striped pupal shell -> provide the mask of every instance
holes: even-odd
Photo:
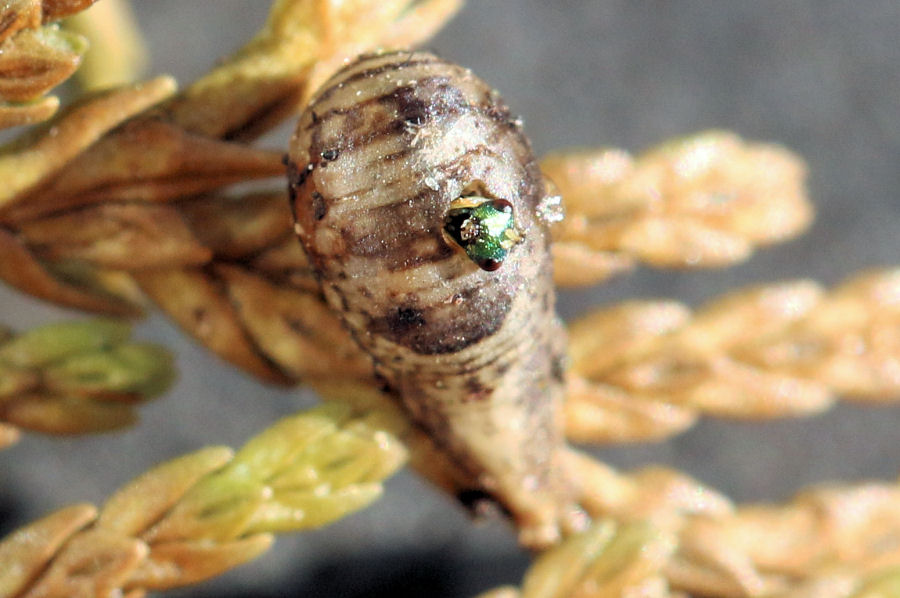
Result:
[[[564,334],[556,314],[547,224],[539,216],[546,188],[521,125],[494,90],[466,69],[422,51],[366,55],[341,70],[318,92],[300,119],[289,154],[290,187],[298,234],[321,283],[322,292],[374,364],[375,371],[417,425],[423,428],[458,467],[465,496],[490,496],[518,521],[525,544],[538,545],[552,541],[577,516],[572,487],[560,467],[565,446],[561,428]],[[477,251],[497,251],[484,259],[471,246],[465,251],[458,243],[474,230],[490,230],[500,241]],[[476,214],[469,219],[466,206],[486,206],[499,218],[508,216],[512,224],[498,233]]]

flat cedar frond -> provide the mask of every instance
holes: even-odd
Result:
[[[614,442],[663,438],[688,428],[700,414],[755,419],[811,414],[827,409],[837,397],[870,402],[895,401],[900,395],[900,270],[883,270],[859,274],[828,292],[810,280],[763,286],[738,291],[703,306],[695,313],[676,302],[633,301],[593,312],[570,324],[571,377],[566,408],[567,434],[574,439],[591,442]]]
[[[701,519],[690,522],[680,536],[646,523],[617,523],[609,519],[595,522],[589,530],[571,537],[536,559],[524,578],[521,589],[507,586],[481,594],[476,598],[616,598],[624,596],[639,596],[649,598],[682,598],[690,595],[743,596],[749,593],[765,595],[769,598],[870,598],[896,596],[900,577],[900,568],[891,559],[854,572],[832,560],[817,573],[810,575],[808,568],[801,568],[797,575],[777,575],[770,570],[785,569],[784,564],[806,560],[812,554],[830,560],[829,552],[854,552],[858,538],[842,534],[848,525],[859,523],[816,515],[824,507],[857,508],[873,499],[880,504],[874,508],[863,507],[864,534],[873,532],[864,526],[882,520],[885,503],[897,500],[896,491],[875,485],[856,488],[824,489],[807,492],[785,507],[746,507],[733,517],[721,520]],[[758,583],[745,588],[730,587],[721,570],[748,560],[741,548],[756,555],[762,553],[785,558],[780,567],[772,558],[764,564],[766,575],[756,574],[753,564],[743,582]],[[842,530],[834,540],[823,541],[830,524]],[[703,565],[685,562],[701,556],[716,559]],[[889,533],[873,533],[881,540],[888,540]]]
[[[635,267],[639,261],[656,267],[722,267],[746,260],[755,247],[784,241],[803,232],[811,221],[813,211],[805,190],[806,168],[801,158],[781,146],[747,142],[728,132],[709,131],[663,144],[634,158],[618,149],[557,151],[543,158],[541,168],[561,193],[567,215],[556,231],[557,241],[554,248],[556,282],[563,287],[593,284]]]
[[[90,96],[0,151],[0,278],[35,296],[89,311],[134,315],[147,297],[218,355],[264,380],[281,383],[308,382],[325,398],[350,401],[353,410],[332,405],[284,419],[233,454],[228,448],[210,448],[164,463],[115,493],[101,510],[85,504],[62,509],[0,542],[0,596],[137,596],[206,579],[257,556],[271,545],[273,533],[325,525],[378,499],[382,482],[408,459],[418,470],[449,492],[459,491],[458,468],[378,387],[367,359],[325,304],[293,230],[287,199],[282,193],[224,194],[226,185],[284,174],[280,151],[257,150],[248,143],[295,113],[346,58],[381,48],[413,46],[429,38],[458,8],[459,0],[276,0],[262,30],[248,44],[179,94],[167,77]],[[658,439],[685,429],[703,414],[745,418],[781,417],[821,411],[841,395],[853,400],[886,401],[900,396],[900,271],[868,272],[828,292],[808,281],[746,289],[693,311],[676,302],[631,302],[592,313],[572,324],[565,432],[574,440],[596,442]],[[539,557],[520,588],[501,588],[481,598],[698,595],[843,598],[900,594],[900,486],[886,483],[810,489],[784,505],[738,505],[681,472],[656,466],[625,474],[572,451],[564,464],[581,484],[580,506],[598,522]],[[687,268],[730,265],[747,258],[755,248],[787,239],[804,230],[812,217],[802,160],[782,147],[746,142],[727,132],[708,132],[660,146],[636,157],[615,149],[559,152],[544,159],[542,169],[558,187],[567,216],[555,230],[554,262],[558,285],[594,284],[638,265]],[[16,441],[21,427],[59,434],[106,429],[130,422],[133,403],[161,391],[168,377],[168,359],[154,348],[128,343],[122,325],[103,321],[50,328],[19,335],[0,330],[0,448]],[[93,0],[11,0],[0,11],[0,128],[49,119],[59,101],[42,95],[76,70],[85,48],[82,39],[45,23],[88,7]]]
[[[78,434],[107,431],[129,425],[135,420],[135,405],[165,392],[174,376],[171,356],[157,345],[129,342],[130,326],[107,320],[89,320],[48,325],[19,334],[7,333],[0,343],[0,449],[13,443],[18,437],[16,427],[48,434]]]
[[[609,520],[595,522],[587,531],[572,536],[559,545],[540,555],[526,574],[521,590],[509,587],[495,589],[476,598],[615,598],[623,596],[662,597],[670,595],[666,581],[663,576],[663,568],[676,546],[675,537],[644,523],[618,524]]]
[[[732,597],[755,596],[830,596],[843,598],[878,587],[883,589],[897,583],[900,554],[900,483],[872,483],[857,485],[826,485],[806,490],[788,503],[734,506],[720,494],[677,471],[655,466],[623,474],[588,457],[572,452],[570,465],[583,483],[585,507],[597,517],[610,517],[618,521],[642,522],[676,534],[677,545],[662,569],[670,586],[695,595]],[[816,588],[822,593],[806,594]]]
[[[207,448],[161,464],[117,491],[99,511],[89,504],[65,508],[7,536],[0,544],[0,596],[45,596],[88,597],[113,595],[142,596],[146,590],[162,590],[198,582],[248,561],[267,550],[273,541],[271,534],[321,527],[370,504],[381,495],[381,481],[395,472],[406,460],[406,450],[377,424],[377,419],[333,404],[283,419],[251,440],[237,454],[224,447]]]

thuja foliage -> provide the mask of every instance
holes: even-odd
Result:
[[[458,491],[453,462],[407,416],[373,376],[371,365],[323,301],[312,269],[295,239],[285,192],[245,192],[231,185],[284,175],[283,148],[261,149],[251,142],[280,122],[297,114],[317,88],[348,58],[374,50],[414,46],[428,39],[459,8],[456,0],[276,0],[260,33],[180,93],[170,76],[134,82],[142,51],[126,2],[85,0],[12,0],[0,5],[0,128],[35,125],[0,150],[0,278],[36,298],[107,316],[136,316],[155,305],[213,352],[265,382],[309,384],[331,404],[280,420],[235,452],[220,446],[200,450],[158,465],[112,495],[105,504],[68,506],[7,536],[0,544],[0,596],[137,596],[206,579],[256,557],[272,545],[272,534],[323,526],[378,499],[383,481],[407,461],[448,492]],[[887,402],[900,395],[900,271],[887,269],[860,274],[830,290],[808,280],[743,289],[694,310],[673,301],[632,301],[592,311],[570,324],[564,428],[573,441],[602,443],[662,438],[683,431],[704,414],[752,419],[818,413],[840,398]],[[520,586],[491,590],[483,598],[598,596],[778,596],[867,597],[899,595],[900,487],[891,483],[823,487],[804,492],[785,504],[740,506],[679,471],[656,467],[621,473],[572,449],[565,459],[581,485],[580,506],[594,523],[538,556]],[[728,132],[710,131],[662,144],[636,156],[615,148],[563,150],[544,156],[540,166],[560,194],[553,259],[558,286],[592,285],[642,265],[665,268],[718,267],[741,262],[759,248],[803,233],[812,218],[802,159],[781,146],[746,141]],[[171,360],[161,348],[131,340],[128,326],[105,318],[0,332],[0,447],[13,443],[25,431],[59,434],[98,432],[132,423],[138,404],[165,391],[172,376]],[[50,91],[80,67],[86,93],[63,109]]]

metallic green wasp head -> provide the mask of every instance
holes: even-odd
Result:
[[[505,200],[473,196],[459,198],[452,203],[445,218],[444,230],[466,253],[469,258],[482,269],[488,271],[497,270],[506,258],[510,249],[522,239],[521,235],[516,226],[512,203]]]

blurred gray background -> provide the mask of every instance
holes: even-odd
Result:
[[[830,284],[865,266],[900,264],[900,3],[894,0],[712,2],[708,1],[473,0],[429,46],[444,56],[468,66],[499,89],[523,120],[538,153],[569,145],[614,145],[637,151],[663,139],[713,127],[730,128],[749,138],[782,142],[805,156],[810,166],[810,190],[818,209],[817,223],[803,239],[759,252],[751,262],[729,270],[686,273],[643,270],[592,290],[562,294],[560,309],[567,319],[594,305],[635,297],[672,297],[695,304],[724,290],[751,283],[809,276]],[[322,531],[283,537],[268,555],[214,581],[171,595],[245,597],[302,595],[308,597],[414,596],[465,597],[500,583],[517,582],[529,558],[516,547],[513,532],[502,522],[472,523],[456,504],[407,471],[388,482],[384,498],[368,509]],[[210,444],[238,445],[280,416],[316,402],[305,393],[268,388],[226,366],[182,336],[166,319],[154,314],[136,327],[138,338],[161,342],[176,352],[181,379],[170,395],[143,408],[139,428],[101,437],[59,440],[30,436],[0,455],[0,535],[62,505],[80,501],[100,502],[114,489],[158,461]],[[802,486],[832,479],[894,478],[897,474],[900,409],[841,405],[826,414],[808,419],[752,424],[708,420],[669,442],[595,451],[598,456],[626,469],[655,461],[681,468],[741,500],[782,500]],[[152,73],[170,72],[184,84],[205,71],[218,57],[238,47],[262,23],[268,3],[257,0],[157,0],[136,3],[153,54]],[[57,310],[0,287],[0,322],[22,328],[78,314]],[[285,144],[287,128],[265,141],[275,147]]]

